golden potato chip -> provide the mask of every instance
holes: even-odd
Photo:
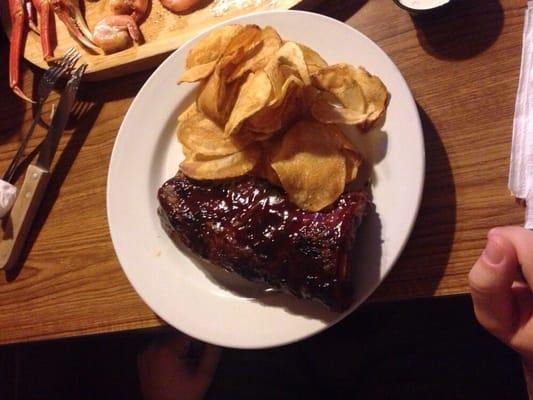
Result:
[[[224,129],[225,135],[229,136],[237,132],[245,120],[266,106],[270,97],[272,90],[272,86],[268,77],[264,71],[257,71],[259,72],[249,74],[247,79],[241,87],[235,104]]]
[[[278,62],[271,62],[265,67],[264,71],[269,79],[271,83],[272,89],[272,94],[269,103],[276,102],[277,100],[282,98],[282,89],[287,78],[284,73],[279,67]]]
[[[321,91],[312,86],[304,86],[301,90],[301,94],[300,96],[302,104],[303,110],[308,114],[310,114],[311,105],[315,102],[318,97],[318,96],[322,96],[324,92]]]
[[[214,73],[210,76],[206,82],[202,83],[199,89],[196,101],[197,109],[202,113],[217,123],[222,123],[223,118],[220,105],[220,99],[225,97],[226,88],[222,80],[220,70],[217,68]]]
[[[234,36],[220,57],[218,66],[223,70],[229,66],[231,71],[223,71],[226,77],[230,75],[237,66],[244,60],[258,51],[263,42],[262,35],[262,30],[256,25],[247,25]]]
[[[235,102],[240,86],[240,80],[236,80],[228,84],[226,83],[227,77],[239,64],[243,60],[261,44],[261,29],[255,25],[246,25],[243,29],[238,32],[232,39],[219,59],[213,72],[209,77],[206,82],[201,85],[197,99],[197,106],[200,111],[218,124],[224,125],[231,110]]]
[[[194,152],[192,150],[185,146],[182,146],[182,150],[185,157],[186,158],[192,159],[194,156]]]
[[[366,101],[357,79],[357,71],[353,66],[346,64],[336,64],[321,69],[311,76],[312,84],[319,89],[332,93],[342,104],[344,108],[364,113],[366,109]]]
[[[304,120],[297,123],[283,136],[281,148],[273,158],[272,167],[276,172],[291,201],[301,208],[313,211],[318,211],[334,202],[341,194],[344,189],[346,174],[346,160],[339,148],[338,140],[331,134],[326,126],[317,122]]]
[[[182,145],[185,158],[180,167],[185,174],[196,179],[221,179],[239,176],[251,171],[265,178],[273,185],[283,187],[292,202],[302,209],[317,211],[333,203],[343,191],[346,183],[356,178],[363,159],[337,124],[356,124],[365,131],[383,115],[389,94],[383,82],[360,67],[356,68],[347,64],[329,65],[314,49],[289,41],[284,42],[277,32],[269,26],[262,29],[255,25],[229,25],[210,33],[190,51],[186,62],[187,70],[180,78],[180,82],[200,82],[195,102],[178,117],[178,138]]]
[[[217,68],[214,73],[199,88],[196,102],[198,110],[207,116],[221,126],[225,125],[236,101],[242,83],[240,79],[229,84],[225,84],[221,71]]]
[[[256,166],[260,159],[260,146],[254,143],[244,149],[236,153],[217,158],[210,156],[200,157],[194,156],[191,158],[186,158],[180,165],[181,171],[186,175],[194,179],[204,180],[223,179],[241,176],[249,172]]]
[[[308,68],[309,74],[313,74],[323,68],[328,66],[327,62],[314,50],[302,44],[298,43],[298,45],[301,49],[304,57],[305,62]]]
[[[250,134],[234,137],[226,138],[223,131],[219,126],[204,115],[196,111],[178,125],[177,134],[180,143],[195,153],[208,156],[222,156],[236,153],[248,145],[252,140],[252,135]]]
[[[248,72],[255,72],[265,67],[269,60],[282,45],[282,40],[278,33],[271,27],[269,26],[262,29],[261,34],[262,43],[258,52],[250,58],[247,59],[240,64],[236,68],[226,81],[231,82],[239,78]]]
[[[347,124],[352,125],[365,123],[367,119],[367,114],[341,107],[331,103],[321,98],[317,98],[310,107],[311,115],[318,121],[327,124]]]
[[[386,108],[388,93],[387,89],[383,82],[376,76],[372,75],[362,67],[355,68],[356,78],[361,88],[366,101],[366,112],[368,115],[366,122],[359,125],[362,130],[368,130],[383,114]]]
[[[263,134],[273,133],[281,129],[282,121],[282,116],[280,113],[282,106],[276,107],[267,107],[262,109],[252,116],[245,122],[244,127],[254,132],[259,133],[265,133]]]
[[[204,64],[196,65],[191,68],[186,70],[180,77],[178,80],[178,83],[187,82],[195,82],[206,78],[213,73],[216,67],[218,60],[217,60]]]
[[[210,63],[219,59],[235,36],[245,28],[241,25],[236,25],[234,24],[221,27],[209,33],[190,50],[186,59],[186,69],[190,69],[196,66]]]
[[[295,77],[296,81],[288,80],[286,85],[282,90],[282,97],[279,99],[273,99],[269,105],[259,111],[245,121],[245,127],[252,131],[267,134],[272,134],[282,129],[283,126],[288,126],[301,113],[300,88],[301,81]],[[281,103],[277,104],[280,99]]]
[[[347,149],[343,149],[341,153],[345,156],[346,166],[346,183],[353,181],[357,177],[359,169],[362,163],[362,158],[359,153]]]
[[[303,82],[297,77],[293,75],[289,75],[284,81],[281,87],[276,88],[272,87],[275,94],[269,101],[268,106],[273,107],[277,106],[284,102],[286,97],[290,94],[295,90],[304,86]],[[283,71],[283,68],[280,70]]]
[[[276,136],[268,139],[261,143],[262,147],[262,159],[258,167],[257,171],[260,176],[266,179],[273,185],[279,187],[283,187],[276,172],[272,167],[271,163],[274,155],[278,153],[281,146],[282,136]]]
[[[282,97],[281,92],[283,86],[289,77],[298,78],[305,85],[310,85],[310,77],[304,58],[303,53],[299,46],[293,42],[286,42],[275,54],[264,69],[272,83],[274,90],[274,97],[278,99]]]
[[[264,178],[270,183],[275,186],[279,187],[283,187],[276,172],[272,167],[270,163],[264,162],[263,162],[259,171],[259,176],[263,177]]]
[[[305,62],[305,58],[302,50],[297,43],[293,42],[285,42],[281,48],[277,51],[276,57],[280,65],[286,65],[290,66],[294,68],[298,71],[299,77],[305,85],[310,85],[311,83],[309,72],[307,66]]]
[[[349,182],[353,180],[357,177],[358,171],[362,163],[362,159],[361,155],[357,152],[352,143],[346,136],[338,126],[330,124],[325,127],[336,139],[343,155],[345,156],[346,164],[346,182]]]
[[[196,104],[197,103],[193,102],[178,116],[178,122],[181,122],[189,118],[198,112],[197,109]]]
[[[241,88],[245,81],[243,77],[226,85],[225,94],[225,98],[221,99],[220,106],[223,113],[223,124],[220,125],[224,127],[228,120],[235,105],[240,92]]]
[[[271,63],[265,69],[272,85],[273,92],[270,100],[267,106],[249,119],[249,128],[254,131],[259,132],[274,132],[280,129],[292,120],[298,110],[300,110],[302,105],[299,99],[301,93],[300,89],[304,87],[303,81],[297,76],[298,72],[292,66],[284,65],[280,65],[276,63]]]

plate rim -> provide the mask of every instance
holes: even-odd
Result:
[[[192,335],[187,329],[179,328],[181,332],[197,338],[202,341],[216,345],[238,349],[265,349],[282,346],[301,341],[318,334],[338,323],[350,315],[366,301],[381,286],[395,266],[412,234],[414,226],[418,218],[425,184],[425,177],[426,161],[424,132],[417,104],[410,87],[398,67],[387,53],[375,42],[366,35],[352,26],[328,16],[308,11],[296,10],[266,10],[238,16],[221,22],[203,30],[186,41],[177,49],[168,55],[152,73],[140,89],[130,105],[122,121],[114,142],[108,168],[106,188],[106,215],[113,248],[122,270],[136,293],[150,309],[157,316],[176,329],[173,324],[168,321],[173,319],[164,313],[156,312],[151,300],[144,295],[124,265],[124,260],[117,250],[118,236],[113,234],[110,198],[112,170],[119,139],[125,130],[124,123],[133,111],[135,105],[139,100],[144,90],[151,85],[152,80],[156,78],[159,70],[164,68],[176,54],[203,35],[219,27],[247,19],[274,14],[304,14],[309,17],[323,19],[354,31],[372,44],[381,54],[389,60],[403,82],[408,94],[410,105],[416,112],[416,118],[411,129],[419,131],[421,150],[417,151],[420,157],[419,176],[416,176],[420,182],[416,196],[416,204],[413,210],[413,217],[409,222],[407,232],[400,244],[397,254],[390,259],[390,267],[369,293],[359,299],[347,310],[332,321],[325,324],[320,328],[296,337],[285,340],[255,345],[241,345],[235,342],[229,343],[215,340],[211,337],[207,338],[196,332]]]

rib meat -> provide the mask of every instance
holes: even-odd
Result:
[[[348,256],[355,239],[355,234],[367,207],[368,199],[366,192],[356,191],[343,194],[334,204],[319,212],[310,212],[298,208],[289,201],[284,193],[263,179],[249,175],[237,179],[220,181],[195,181],[179,172],[159,189],[160,214],[164,227],[174,240],[180,240],[197,254],[215,264],[253,281],[262,281],[300,297],[317,299],[335,310],[343,310],[350,306],[353,296],[352,268]]]

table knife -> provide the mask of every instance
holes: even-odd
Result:
[[[12,269],[17,263],[34,219],[38,211],[51,176],[51,165],[59,143],[60,138],[65,128],[74,103],[81,79],[87,66],[83,63],[72,75],[68,81],[62,94],[52,120],[47,134],[41,145],[36,163],[28,166],[20,191],[9,216],[2,221],[3,229],[3,236],[0,240],[0,269]]]

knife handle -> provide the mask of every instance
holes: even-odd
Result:
[[[14,267],[19,259],[35,216],[38,210],[45,193],[50,177],[49,172],[35,165],[29,165],[22,185],[14,204],[10,214],[2,222],[3,231],[0,240],[0,269],[4,269],[8,270]]]

